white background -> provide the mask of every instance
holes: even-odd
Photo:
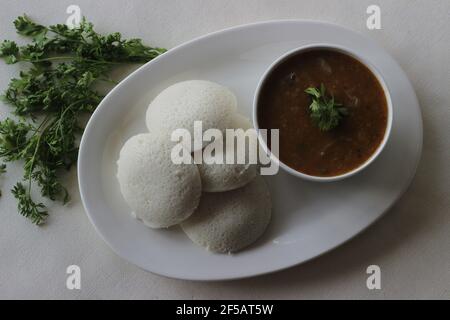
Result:
[[[450,27],[450,0],[399,0],[371,1],[359,0],[225,1],[214,0],[104,1],[52,1],[46,0],[34,1],[0,0],[0,39],[17,39],[11,21],[24,12],[43,24],[64,23],[67,17],[65,12],[68,5],[77,4],[100,32],[121,31],[125,36],[142,38],[145,43],[170,48],[190,39],[230,26],[264,20],[293,18],[321,20],[336,23],[360,32],[374,39],[396,58],[411,80],[420,101],[424,123],[424,146],[422,159],[415,179],[406,194],[383,218],[358,237],[328,254],[302,265],[270,275],[238,281],[203,283],[168,279],[143,271],[116,256],[96,233],[83,210],[79,197],[75,169],[69,175],[67,184],[73,200],[67,207],[51,206],[51,217],[45,227],[36,227],[16,213],[16,203],[8,191],[22,174],[20,165],[8,165],[8,174],[0,178],[0,187],[4,193],[0,200],[0,298],[75,298],[174,299],[245,298],[251,299],[356,298],[450,298]],[[366,267],[371,264],[380,265],[382,272],[382,290],[369,291],[366,287]],[[382,30],[369,31],[366,27],[366,9],[371,3],[381,6]],[[72,264],[80,265],[82,274],[81,290],[66,290],[66,267]],[[0,63],[0,89],[6,88],[10,78],[17,74],[18,67]],[[8,106],[0,104],[0,120],[8,115]]]

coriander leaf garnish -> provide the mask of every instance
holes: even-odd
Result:
[[[8,64],[23,62],[31,63],[31,67],[21,72],[17,78],[12,79],[2,97],[5,102],[11,105],[18,120],[8,118],[0,122],[0,156],[5,161],[24,161],[24,183],[18,182],[11,191],[17,200],[19,213],[28,218],[35,224],[43,224],[48,214],[43,203],[32,200],[31,191],[32,183],[39,187],[42,196],[52,200],[69,201],[69,196],[59,177],[60,172],[71,167],[76,162],[78,154],[78,141],[83,129],[81,122],[82,117],[93,112],[103,97],[102,93],[96,90],[95,85],[100,81],[115,83],[108,75],[115,66],[125,63],[143,63],[151,60],[167,50],[147,46],[139,39],[123,39],[118,32],[105,35],[98,34],[90,23],[83,18],[79,26],[72,29],[63,24],[45,26],[35,23],[25,15],[15,19],[14,24],[18,33],[31,38],[31,43],[19,47],[14,41],[6,40],[0,44],[0,56]]]
[[[311,97],[312,101],[309,107],[310,115],[311,118],[319,128],[322,131],[327,131],[337,127],[339,123],[344,116],[348,114],[347,108],[343,107],[342,104],[335,101],[334,96],[331,96],[331,98],[327,97],[325,87],[322,82],[320,88],[310,87],[304,91]]]

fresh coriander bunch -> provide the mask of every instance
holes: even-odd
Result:
[[[79,26],[72,29],[63,24],[45,26],[37,24],[24,15],[13,21],[18,34],[31,38],[31,43],[20,47],[14,41],[6,40],[0,44],[0,56],[8,64],[23,62],[30,63],[29,68],[20,72],[19,77],[12,79],[2,97],[13,109],[14,118],[7,118],[0,122],[0,156],[5,162],[22,161],[24,165],[24,178],[13,187],[12,192],[18,203],[18,212],[38,225],[44,223],[48,213],[43,203],[34,200],[31,195],[32,184],[37,185],[43,197],[66,203],[70,198],[60,179],[60,170],[68,170],[76,163],[78,152],[78,139],[84,130],[80,120],[82,116],[92,113],[104,96],[94,88],[99,81],[115,82],[108,75],[114,67],[126,63],[144,63],[151,60],[167,50],[147,46],[139,39],[123,39],[119,32],[103,35],[94,31],[92,23],[87,22],[84,18]]]

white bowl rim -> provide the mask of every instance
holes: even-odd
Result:
[[[258,141],[266,153],[270,155],[270,159],[277,165],[290,174],[310,181],[323,182],[329,182],[338,181],[352,176],[360,172],[369,166],[378,156],[381,153],[388,141],[391,131],[393,119],[393,110],[392,101],[389,89],[383,77],[378,69],[369,61],[345,46],[321,42],[304,45],[291,50],[282,55],[271,64],[262,75],[255,91],[253,102],[252,117],[254,127],[258,134]],[[377,79],[383,90],[385,95],[387,107],[387,120],[386,127],[383,139],[373,154],[367,160],[357,167],[349,171],[339,175],[333,176],[316,176],[303,173],[292,168],[284,163],[268,149],[266,142],[260,133],[260,129],[258,121],[258,101],[261,90],[269,74],[280,64],[291,57],[303,52],[320,49],[331,50],[343,53],[355,59],[368,68]]]

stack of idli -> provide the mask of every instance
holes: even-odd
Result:
[[[149,105],[146,115],[147,132],[131,137],[123,146],[120,152],[117,175],[123,197],[131,209],[135,217],[151,228],[165,228],[179,224],[189,238],[195,243],[213,252],[226,253],[235,252],[255,242],[264,232],[271,218],[271,201],[270,194],[263,178],[259,176],[257,165],[248,163],[249,155],[245,157],[246,163],[226,164],[226,154],[232,151],[236,153],[236,143],[232,146],[224,141],[221,155],[204,153],[203,163],[175,164],[170,157],[175,143],[170,140],[171,133],[180,128],[187,129],[194,138],[194,121],[202,121],[202,130],[218,129],[225,134],[225,129],[241,129],[240,134],[252,127],[249,120],[237,112],[237,101],[235,95],[227,88],[214,82],[199,80],[191,80],[177,83],[163,90]],[[208,142],[197,146],[190,141],[180,141],[189,155],[208,147]],[[223,163],[214,163],[213,158],[223,157]],[[247,144],[246,152],[253,152]]]

